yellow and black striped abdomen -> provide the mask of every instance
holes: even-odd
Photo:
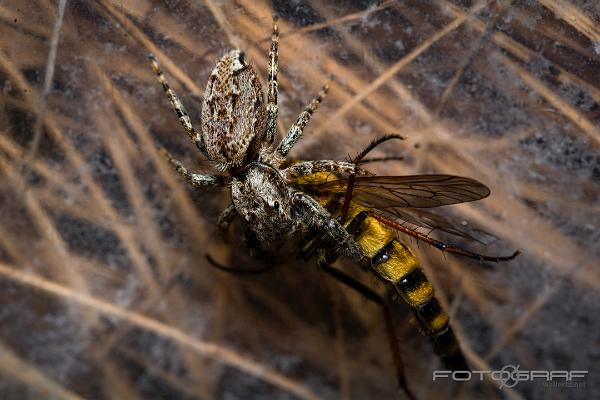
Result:
[[[357,242],[364,254],[370,258],[373,271],[378,277],[392,285],[397,293],[412,309],[423,331],[432,338],[435,351],[449,369],[459,370],[468,369],[457,341],[449,325],[449,318],[435,297],[433,288],[420,267],[418,259],[408,247],[396,239],[396,231],[377,220],[367,215],[366,209],[352,204],[345,225],[349,232],[355,236]]]

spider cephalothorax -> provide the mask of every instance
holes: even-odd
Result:
[[[285,236],[295,230],[295,223],[292,217],[293,199],[293,194],[276,169],[265,164],[255,163],[239,177],[233,177],[231,184],[231,193],[233,204],[240,215],[252,229],[260,241],[272,241]],[[266,214],[270,217],[265,218]]]

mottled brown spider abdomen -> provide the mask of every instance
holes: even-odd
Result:
[[[227,170],[246,164],[256,155],[264,138],[266,125],[266,109],[261,85],[253,68],[244,60],[244,53],[240,50],[233,50],[222,57],[212,72],[206,87],[202,112],[201,133],[208,157],[214,161],[218,169]]]

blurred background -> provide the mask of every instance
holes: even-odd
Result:
[[[432,371],[441,367],[428,342],[409,321],[409,310],[398,305],[394,317],[410,387],[419,399],[468,398],[588,399],[600,397],[599,250],[600,206],[600,5],[596,0],[440,1],[230,1],[2,0],[0,4],[0,395],[1,399],[381,399],[399,396],[381,309],[319,271],[313,263],[297,259],[297,242],[272,250],[272,270],[259,274],[232,275],[218,270],[205,260],[208,252],[225,265],[259,268],[241,246],[239,223],[225,239],[214,234],[217,215],[229,202],[227,190],[203,192],[188,187],[157,153],[163,145],[193,170],[214,172],[186,136],[150,68],[146,54],[153,51],[198,128],[204,85],[217,59],[232,48],[243,48],[265,83],[272,12],[280,14],[279,137],[330,75],[337,80],[292,153],[292,158],[345,159],[382,134],[397,133],[407,137],[403,142],[388,142],[370,156],[402,156],[404,160],[370,164],[377,174],[445,173],[473,177],[492,188],[489,199],[444,209],[456,220],[496,236],[485,247],[433,232],[439,237],[487,254],[509,254],[517,248],[522,254],[510,263],[488,264],[449,255],[399,234],[415,250],[451,318],[471,367],[480,371],[518,365],[523,370],[590,370],[577,388],[544,387],[542,379],[501,389],[492,380],[456,385],[448,381],[432,383]],[[335,265],[378,291],[385,289],[367,273],[340,259]]]

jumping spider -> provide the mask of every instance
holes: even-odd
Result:
[[[259,242],[279,240],[309,227],[320,232],[337,244],[340,251],[354,261],[362,265],[368,264],[369,260],[359,249],[354,239],[339,222],[314,199],[306,193],[292,188],[291,180],[321,172],[362,173],[354,164],[340,161],[304,161],[283,169],[286,156],[301,137],[304,129],[328,91],[328,84],[324,85],[319,93],[302,112],[285,137],[277,146],[273,147],[276,131],[278,111],[277,99],[278,47],[278,20],[274,16],[271,46],[268,61],[268,88],[266,105],[263,96],[262,87],[255,71],[247,61],[242,50],[233,50],[223,56],[211,73],[204,95],[200,133],[195,130],[183,105],[169,85],[154,56],[150,55],[152,66],[186,132],[202,153],[221,171],[227,172],[229,176],[217,176],[191,172],[164,150],[165,155],[176,171],[194,187],[203,188],[228,186],[231,191],[232,202],[221,214],[218,221],[218,229],[225,230],[236,214],[240,215]]]

